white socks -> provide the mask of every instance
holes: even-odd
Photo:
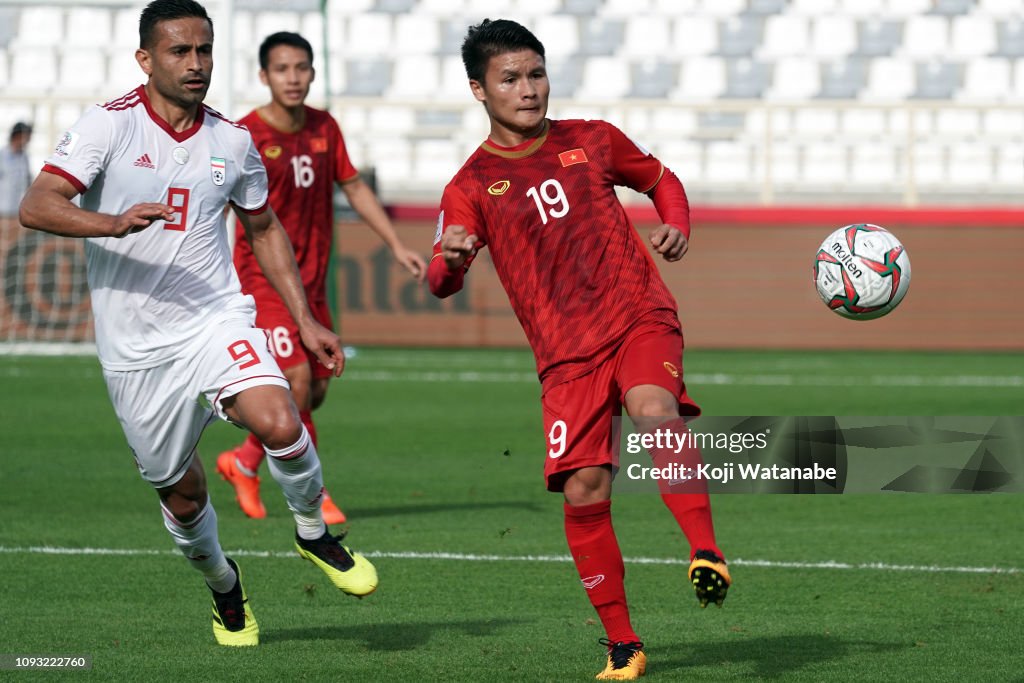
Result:
[[[268,469],[281,488],[294,517],[299,537],[308,540],[320,538],[326,531],[321,510],[323,491],[322,473],[318,455],[306,429],[303,427],[299,440],[291,446],[275,451],[265,447]],[[194,520],[186,522],[177,519],[169,509],[161,504],[165,526],[179,549],[194,568],[201,572],[212,589],[221,593],[231,591],[238,577],[227,561],[219,542],[216,513],[208,496],[204,505]]]
[[[310,540],[322,537],[326,530],[321,511],[323,484],[320,462],[316,450],[304,426],[299,439],[295,444],[280,450],[272,450],[265,447],[268,469],[275,480],[281,487],[296,522],[298,535],[303,539]]]
[[[219,542],[216,513],[208,497],[205,504],[195,519],[185,522],[178,520],[168,508],[161,504],[165,525],[177,546],[193,567],[203,574],[208,585],[214,590],[221,593],[230,591],[236,581],[236,574],[228,564]]]

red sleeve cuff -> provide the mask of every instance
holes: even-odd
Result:
[[[231,202],[231,205],[236,208],[249,215],[259,215],[265,212],[269,207],[268,201],[265,201],[262,205],[258,207],[253,209],[249,209],[239,206],[233,202]]]
[[[77,178],[66,170],[50,164],[44,164],[42,171],[54,174],[63,178],[73,185],[79,194],[85,193],[87,189],[85,185]]]
[[[462,289],[465,273],[465,268],[459,268],[454,272],[449,270],[446,263],[440,254],[435,254],[428,266],[427,278],[430,291],[439,298],[446,298]]]

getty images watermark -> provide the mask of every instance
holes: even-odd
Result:
[[[657,427],[640,431],[625,417],[614,427],[619,435],[615,485],[617,493],[686,493],[706,490],[715,493],[749,493],[1024,492],[1024,416],[973,417],[942,416],[874,417],[704,417],[685,423],[679,418],[656,421]]]
[[[763,464],[755,461],[739,462],[728,461],[717,464],[706,462],[689,462],[685,457],[693,452],[724,451],[735,456],[769,448],[770,427],[761,432],[755,433],[681,431],[677,428],[660,428],[644,433],[627,433],[626,438],[626,454],[633,455],[653,452],[658,455],[668,454],[670,461],[660,465],[631,462],[625,468],[625,475],[632,480],[666,480],[672,485],[694,480],[727,484],[735,479],[764,481],[779,480],[809,480],[835,483],[838,476],[836,467],[823,467],[816,462],[806,467]]]

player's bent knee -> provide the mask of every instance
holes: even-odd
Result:
[[[571,488],[567,486],[563,493],[564,499],[570,506],[577,507],[602,502],[610,498],[610,491],[603,491],[599,489]]]
[[[175,521],[181,524],[186,524],[190,523],[196,519],[206,506],[206,497],[205,492],[202,500],[195,500],[179,494],[172,494],[163,498],[163,502],[164,506],[174,518]]]
[[[242,392],[233,406],[227,406],[229,416],[237,423],[249,430],[263,445],[272,450],[278,450],[292,445],[300,439],[303,427],[297,408],[288,390],[275,386],[268,386]]]
[[[289,411],[284,411],[272,417],[264,422],[259,429],[252,429],[255,436],[268,448],[272,450],[284,449],[298,442],[302,434],[303,426],[300,419]]]
[[[251,416],[250,424],[246,425],[253,434],[270,450],[278,450],[286,448],[294,444],[300,440],[304,428],[295,405],[289,400],[271,402],[263,406],[258,414]]]
[[[633,420],[638,422],[650,418],[662,418],[678,416],[679,409],[678,398],[667,390],[659,386],[649,385],[643,385],[634,388],[627,392],[625,399],[625,406],[628,413]]]
[[[566,479],[563,491],[563,495],[567,503],[571,506],[587,505],[604,501],[609,499],[611,494],[611,472],[609,468],[603,467],[587,467],[575,471]]]
[[[678,415],[678,404],[675,400],[655,399],[646,399],[636,403],[628,413],[635,418],[658,418],[673,417]]]

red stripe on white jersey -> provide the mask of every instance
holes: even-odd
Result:
[[[138,87],[121,97],[101,105],[106,109],[113,111],[124,110],[135,106],[139,104],[141,100],[138,91]]]
[[[202,106],[208,114],[233,126],[242,130],[248,130],[245,126],[234,121],[226,117],[222,114],[206,105]]]
[[[44,164],[42,171],[54,174],[65,179],[81,194],[87,190],[86,186],[76,177],[63,169],[51,164]]]
[[[251,216],[259,215],[265,212],[269,207],[269,201],[265,202],[260,206],[253,209],[247,209],[238,205],[233,201],[229,203],[234,207]]]

